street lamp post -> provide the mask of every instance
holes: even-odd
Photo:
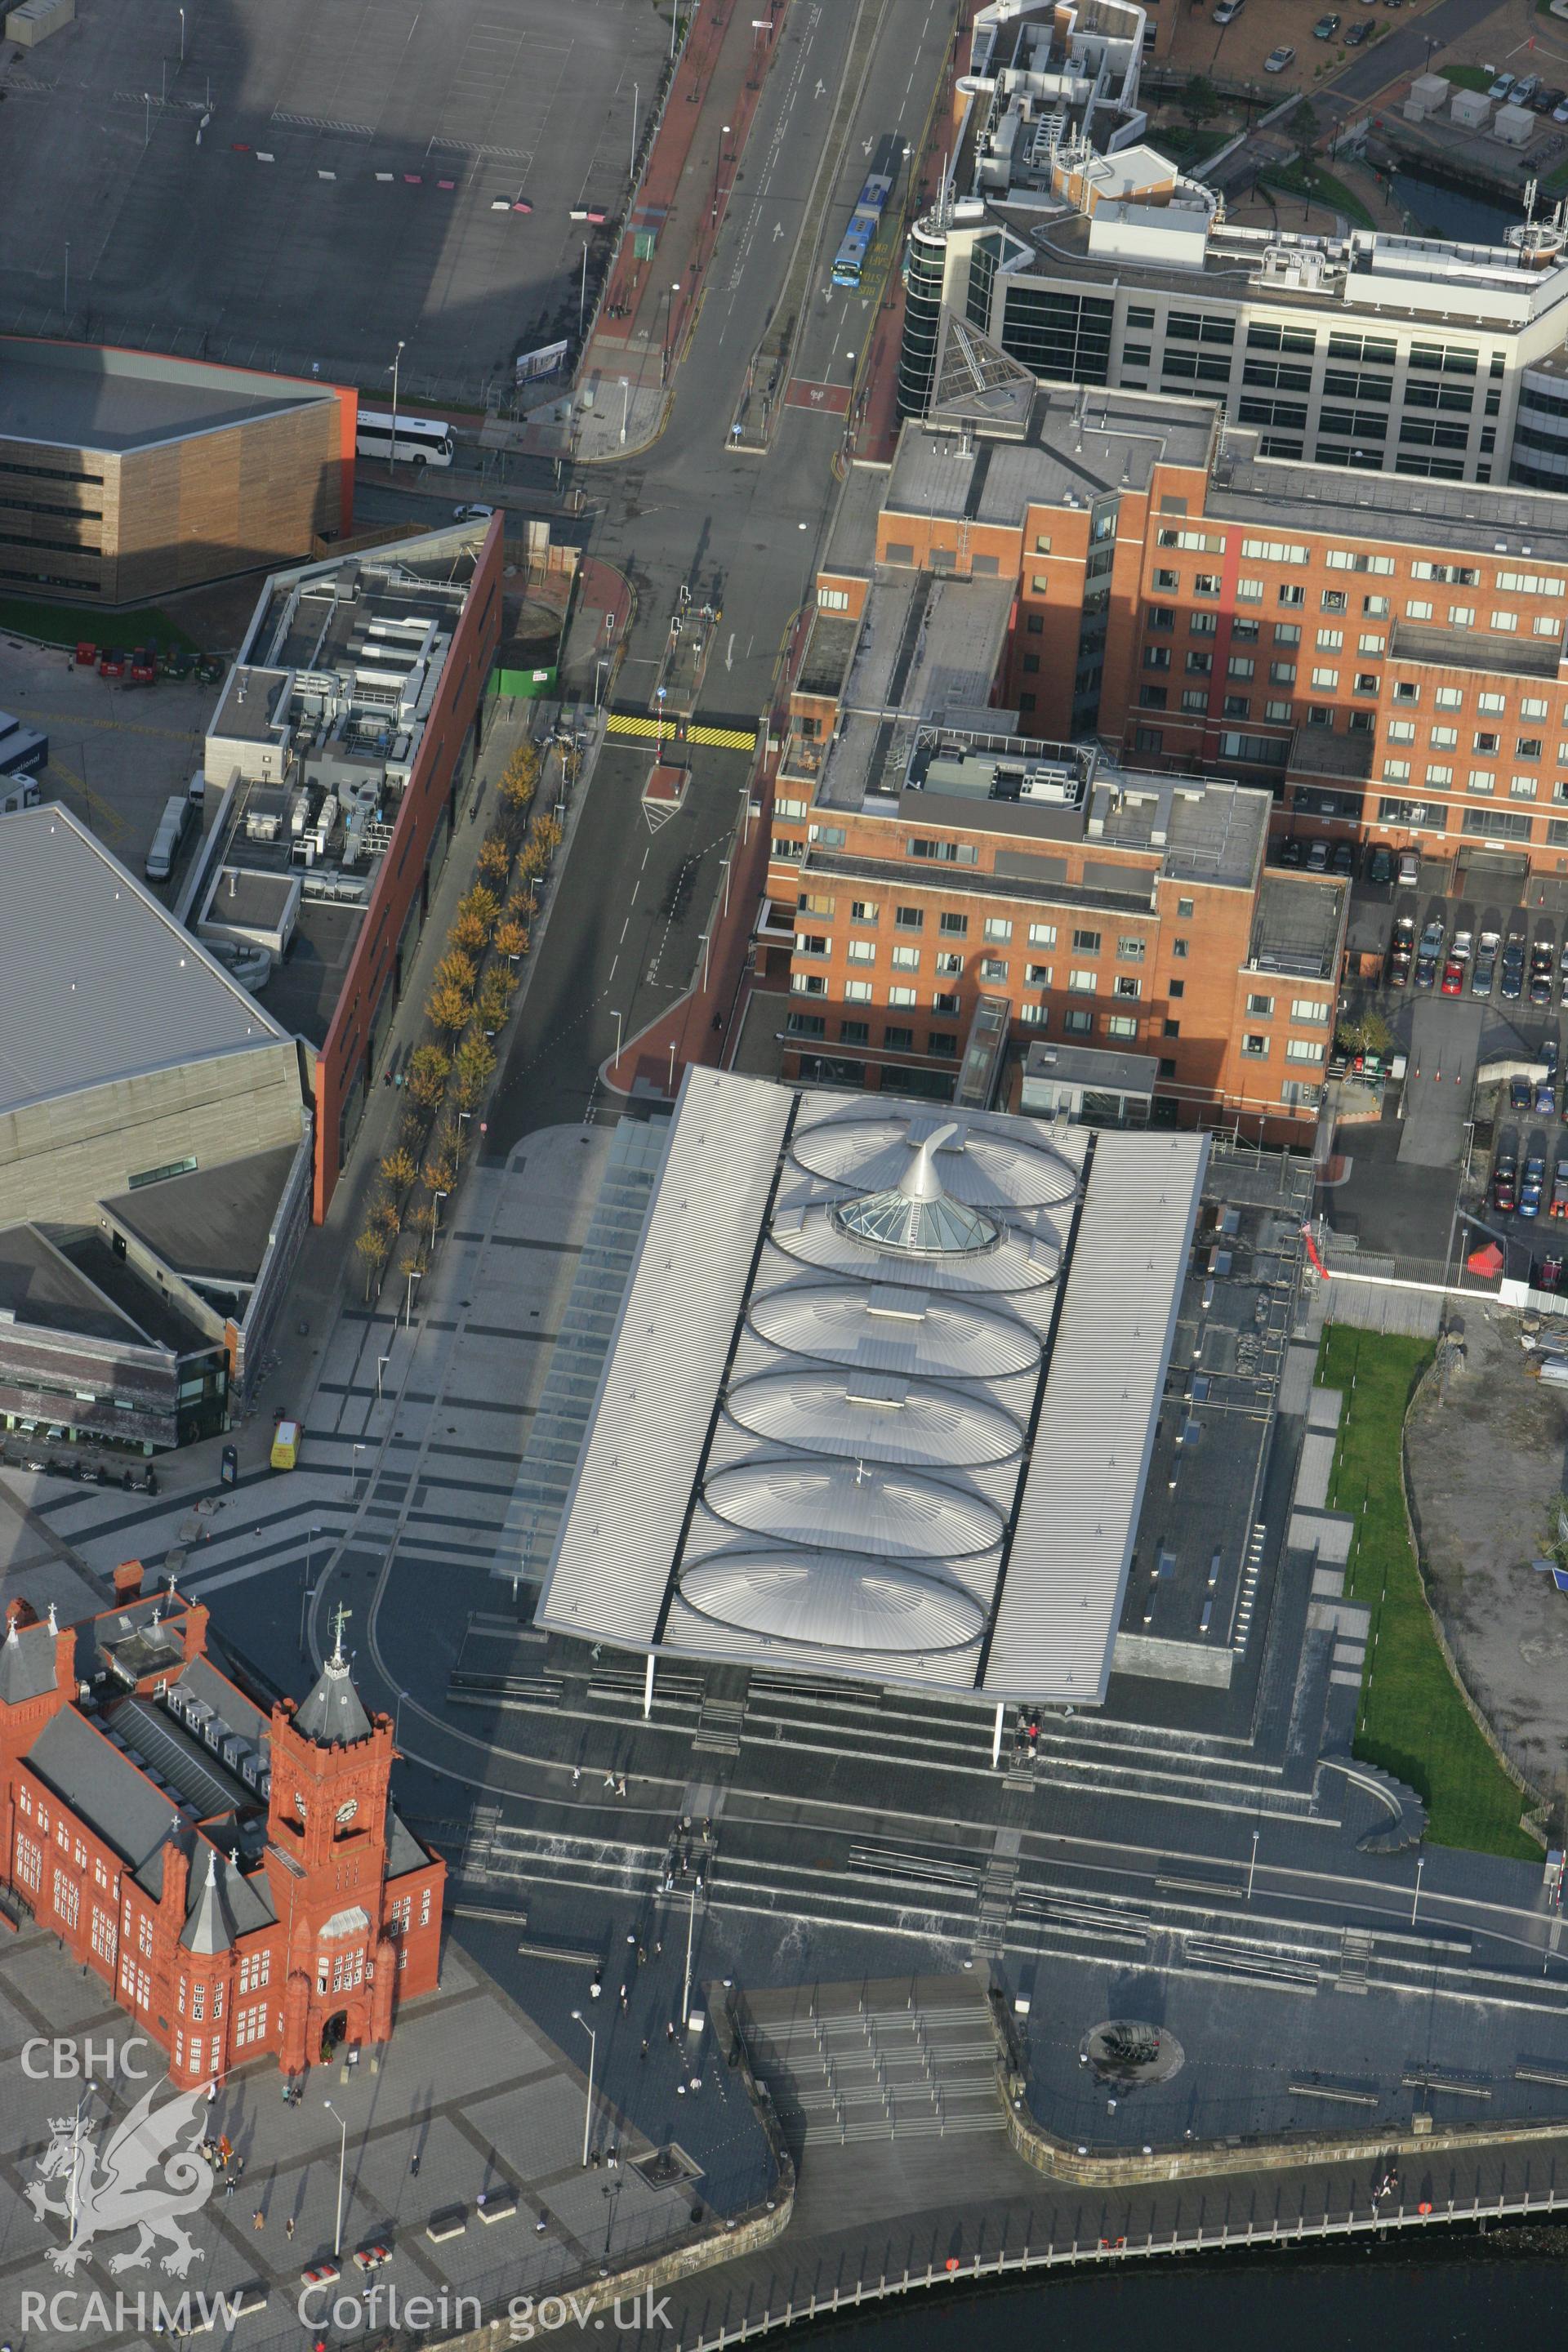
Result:
[[[440,1190],[432,1190],[432,1249],[435,1244],[438,1228],[438,1207],[441,1201],[447,1197],[447,1193]]]
[[[182,5],[178,10],[180,24],[180,60],[183,65],[185,58],[186,17],[185,8]]]
[[[405,339],[399,339],[391,369],[393,374],[392,426],[389,446],[389,478],[395,479],[395,444],[397,429],[401,354],[405,347]]]
[[[637,128],[640,105],[640,86],[634,81],[634,104],[633,110],[629,173],[635,180],[637,141]]]
[[[377,1393],[378,1402],[384,1402],[384,1372],[390,1363],[390,1355],[380,1355],[377,1359]]]
[[[411,1327],[411,1312],[413,1287],[416,1281],[423,1278],[422,1271],[416,1268],[408,1268],[406,1278],[405,1308],[405,1330]]]
[[[323,2100],[323,2105],[339,2124],[341,2138],[340,2145],[340,2167],[338,2179],[334,2243],[334,2260],[341,2258],[342,2237],[343,2201],[346,2167],[346,2122],[342,2118],[330,2100]]]
[[[719,191],[720,173],[724,156],[724,142],[731,134],[731,126],[723,125],[718,152],[716,155],[713,194],[711,206],[711,220],[716,223]]]
[[[700,937],[703,950],[703,986],[705,992],[709,984],[710,952],[710,934],[705,933]]]
[[[582,338],[585,315],[586,275],[589,246],[584,242],[582,257],[582,272],[580,289],[579,319],[579,341]]]
[[[357,1490],[357,1458],[360,1453],[366,1449],[362,1442],[353,1442],[352,1447],[349,1499],[353,1503]]]
[[[1260,1832],[1256,1827],[1252,1832],[1252,1844],[1247,1880],[1247,1901],[1251,1900]]]
[[[1424,1868],[1424,1856],[1417,1859],[1415,1879],[1411,1918],[1413,1927],[1415,1922],[1421,1885],[1421,1880]]]
[[[623,1013],[619,1009],[614,1009],[613,1013],[616,1030],[616,1050],[612,1065],[613,1069],[618,1068],[621,1053]]]
[[[623,394],[623,410],[619,436],[620,444],[624,446],[627,436],[627,421],[629,400],[629,379],[624,376],[619,379],[619,385]]]
[[[590,2042],[590,2057],[585,2104],[582,2165],[586,2169],[589,2160],[589,2147],[592,2121],[594,2080],[596,2052],[596,2031],[587,2022],[580,2010],[574,2010],[571,2013],[574,2020],[578,2022],[588,2035]]]
[[[681,2017],[681,2031],[685,2032],[689,2013],[689,1991],[692,1970],[694,1931],[696,1881],[695,1876],[689,1891],[689,1929],[683,1981]]]

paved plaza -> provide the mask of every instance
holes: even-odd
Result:
[[[281,2100],[282,2078],[270,2062],[240,2070],[197,2114],[178,2144],[226,2140],[233,2154],[184,2222],[197,2252],[182,2284],[215,2295],[262,2288],[267,2301],[238,2324],[247,2352],[298,2344],[326,2305],[300,2304],[305,2272],[331,2261],[341,2235],[343,2293],[363,2295],[368,2279],[351,2261],[356,2248],[384,2243],[392,2258],[369,2275],[401,2299],[428,2297],[437,2335],[465,2324],[459,2297],[483,2305],[596,2280],[600,2269],[689,2236],[709,2189],[700,2167],[679,2153],[655,2165],[651,2145],[600,2095],[587,2113],[585,2075],[571,2053],[555,2049],[453,1944],[447,1945],[438,1994],[405,2013],[384,2053],[310,2074],[298,2105]],[[76,2059],[52,2052],[57,2036],[90,2052],[98,2086],[85,2095],[100,2158],[143,2087],[138,2067],[162,2070],[97,1984],[68,1969],[48,1936],[30,1928],[7,1942],[0,2004],[0,2172],[6,2192],[0,2243],[0,2328],[32,2345],[72,2338],[69,2302],[39,2317],[24,2294],[181,2292],[161,2268],[108,2270],[119,2252],[112,2214],[89,2268],[60,2274],[47,2257],[69,2237],[68,2216],[36,2212],[27,2196],[52,2138],[85,2095]],[[107,2344],[143,2342],[151,2330],[114,2325],[93,2337]],[[593,2161],[582,2163],[586,2120]],[[364,2331],[340,2326],[333,2340]]]

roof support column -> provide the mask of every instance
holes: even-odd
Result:
[[[994,1728],[992,1762],[994,1769],[999,1764],[1005,1717],[1005,1703],[998,1703],[995,1712]]]

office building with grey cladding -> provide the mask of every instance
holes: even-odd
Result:
[[[1568,489],[1568,234],[1559,217],[1525,219],[1493,242],[1394,235],[1368,228],[1330,236],[1230,222],[1220,193],[1162,154],[1103,26],[1144,12],[1107,0],[1080,28],[1078,12],[1001,0],[975,18],[951,167],[938,201],[912,227],[904,262],[908,300],[900,363],[900,412],[917,417],[931,408],[942,312],[952,313],[1041,380],[1199,397],[1223,403],[1228,423],[1256,428],[1263,457],[1446,480]]]
[[[1302,1254],[1290,1162],[1257,1195],[1255,1164],[1194,1133],[1129,1131],[784,1086],[694,1068],[685,1081],[595,1398],[584,1405],[581,1445],[535,1618],[560,1643],[605,1645],[641,1656],[652,1688],[666,1660],[939,1691],[1000,1710],[1014,1702],[1100,1705],[1114,1672],[1228,1688],[1251,1630],[1253,1530]]]
[[[310,1213],[312,1128],[300,1046],[82,825],[57,804],[0,817],[0,980],[7,1013],[0,1045],[0,1420],[13,1429],[107,1441],[151,1453],[225,1427],[233,1392],[263,1347]]]

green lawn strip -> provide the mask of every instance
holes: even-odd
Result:
[[[1263,184],[1269,189],[1310,200],[1324,207],[1338,211],[1354,225],[1370,227],[1375,225],[1372,215],[1361,198],[1334,174],[1299,161],[1259,174]]]
[[[165,613],[154,606],[117,614],[20,598],[0,597],[0,632],[7,630],[54,644],[74,646],[79,641],[115,645],[127,649],[148,643],[161,649],[196,651],[196,642]]]
[[[1540,1850],[1518,1826],[1526,1801],[1501,1768],[1464,1703],[1436,1637],[1405,1518],[1400,1471],[1403,1421],[1418,1380],[1433,1352],[1426,1341],[1330,1326],[1324,1334],[1316,1378],[1345,1396],[1330,1493],[1330,1507],[1357,1516],[1347,1596],[1370,1607],[1372,1619],[1354,1752],[1411,1786],[1426,1802],[1431,1843],[1523,1859],[1539,1859]]]
[[[1436,68],[1454,86],[1478,91],[1487,91],[1498,77],[1492,69],[1477,65],[1444,65]]]

